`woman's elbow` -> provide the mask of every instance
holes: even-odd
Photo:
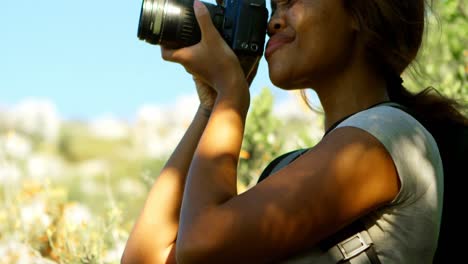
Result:
[[[130,264],[143,263],[140,261],[142,260],[138,258],[138,255],[133,252],[128,248],[128,244],[122,255],[120,260],[120,264]]]
[[[197,264],[204,263],[202,264],[216,263],[220,263],[219,254],[215,252],[217,252],[217,248],[215,244],[209,241],[208,241],[207,237],[200,237],[194,240],[184,239],[178,240],[176,246],[176,258],[178,264]]]
[[[150,254],[152,252],[139,252],[128,247],[128,244],[122,255],[120,260],[120,264],[142,264],[149,263],[153,264],[156,263],[160,263],[154,261],[156,257]]]
[[[138,247],[133,248],[127,245],[122,256],[121,255],[120,264],[177,264],[175,257],[176,257],[175,249],[175,245],[174,243],[169,246],[165,248],[149,247],[145,251],[141,245]]]
[[[202,263],[201,260],[201,256],[200,251],[195,250],[190,248],[183,247],[178,245],[177,248],[176,258],[178,264],[185,264],[198,263]]]

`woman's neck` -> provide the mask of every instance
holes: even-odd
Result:
[[[362,72],[361,68],[359,68],[354,71],[344,75],[339,78],[334,78],[334,80],[323,85],[317,89],[315,88],[325,113],[325,128],[326,130],[336,122],[345,117],[365,109],[380,102],[389,100],[386,90],[386,86],[385,79],[378,75],[367,72]]]

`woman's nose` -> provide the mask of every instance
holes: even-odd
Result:
[[[277,10],[271,18],[268,24],[267,31],[268,36],[269,36],[273,35],[279,31],[281,31],[285,26],[285,21],[282,15],[278,13],[278,11]]]

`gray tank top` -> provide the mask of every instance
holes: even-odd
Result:
[[[363,130],[371,134],[383,144],[391,156],[397,170],[401,185],[400,191],[392,202],[364,217],[363,222],[373,242],[378,257],[383,264],[393,263],[398,264],[432,263],[432,259],[436,249],[440,226],[442,212],[443,184],[443,171],[442,162],[436,142],[429,132],[415,119],[410,115],[399,109],[389,106],[381,105],[358,113],[341,122],[335,129],[342,127],[355,127]],[[311,263],[326,264],[333,263],[330,257],[317,246],[280,263],[295,264]],[[360,259],[351,259],[351,263],[364,263]]]

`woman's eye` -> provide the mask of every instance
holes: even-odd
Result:
[[[292,0],[279,0],[278,2],[277,0],[277,5],[282,6],[286,6],[286,7],[290,5],[292,2]]]
[[[278,0],[274,1],[271,1],[271,6],[272,14],[279,8],[287,8],[293,4],[293,0]]]

